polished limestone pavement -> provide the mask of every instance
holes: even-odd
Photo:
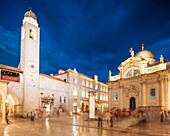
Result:
[[[107,127],[106,121],[103,121],[103,127],[98,128],[97,125],[97,121],[86,121],[87,117],[81,116],[72,116],[68,117],[61,117],[63,118],[56,117],[44,118],[44,120],[42,121],[32,121],[29,119],[11,119],[12,123],[8,125],[4,124],[0,124],[0,136],[114,136],[132,136],[153,135],[159,136],[164,135],[170,135],[170,131],[168,129],[170,126],[170,124],[168,120],[162,123],[158,121],[148,123],[144,123],[130,127],[124,127],[126,121],[119,120],[114,122],[114,125],[111,129],[108,125]]]

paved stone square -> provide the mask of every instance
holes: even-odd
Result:
[[[114,122],[114,126],[112,128],[108,126],[107,127],[106,121],[103,121],[103,127],[98,129],[97,125],[97,121],[86,121],[87,117],[77,116],[71,116],[69,117],[65,117],[61,118],[57,117],[44,118],[44,120],[39,122],[35,121],[31,121],[30,119],[11,119],[12,123],[8,125],[4,124],[1,124],[0,131],[0,136],[61,136],[113,136],[111,135],[119,136],[134,136],[151,135],[162,136],[170,135],[170,131],[169,129],[170,125],[170,121],[168,120],[162,123],[158,120],[153,122],[147,123],[143,123],[131,127],[127,127],[123,124],[129,119],[125,120],[117,121]]]

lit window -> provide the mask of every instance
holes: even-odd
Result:
[[[75,88],[73,91],[73,96],[77,96],[77,90]]]
[[[108,88],[106,86],[106,92],[108,92]]]
[[[102,94],[100,94],[100,100],[102,100]]]
[[[139,76],[140,74],[140,69],[136,68],[133,68],[133,76],[136,77],[134,76]],[[131,69],[130,69],[126,71],[124,77],[124,78],[128,78],[132,77]]]
[[[103,87],[103,91],[105,92],[105,87]]]
[[[94,83],[90,82],[90,88],[93,88],[93,84]]]
[[[108,101],[108,95],[106,95],[106,101]]]
[[[98,85],[96,83],[95,88],[96,89],[98,89]]]
[[[89,87],[89,81],[86,81],[86,87]]]
[[[140,70],[135,68],[134,67],[133,76],[139,76],[140,74]]]
[[[98,99],[98,95],[97,93],[95,99]]]
[[[100,88],[101,92],[102,90],[102,85]]]
[[[118,93],[115,93],[114,96],[114,100],[118,100]]]
[[[89,98],[89,95],[87,90],[86,93],[86,98]]]
[[[150,97],[154,98],[155,96],[155,89],[150,89]]]
[[[81,96],[84,97],[85,97],[85,91],[84,90],[81,92]]]
[[[105,95],[103,93],[103,100],[105,100]]]
[[[85,80],[82,80],[82,84],[84,87],[85,83]]]

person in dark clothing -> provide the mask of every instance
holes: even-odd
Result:
[[[110,127],[114,126],[113,125],[113,112],[114,111],[110,110]]]
[[[103,114],[101,110],[99,110],[98,113],[98,128],[100,125],[101,122],[101,128],[102,126],[102,118]]]
[[[7,124],[10,124],[10,122],[7,116],[6,117],[5,119]]]
[[[35,114],[33,110],[31,113],[31,121],[34,121]]]
[[[163,122],[163,117],[164,111],[162,109],[160,113],[161,117],[161,122]]]

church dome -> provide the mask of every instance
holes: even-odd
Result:
[[[37,22],[37,18],[35,14],[30,10],[31,11],[27,11],[24,16],[25,17],[30,17],[36,20]]]
[[[143,51],[139,51],[135,56],[136,57],[150,59],[155,59],[155,58],[152,52],[151,52],[147,50],[141,50]]]

